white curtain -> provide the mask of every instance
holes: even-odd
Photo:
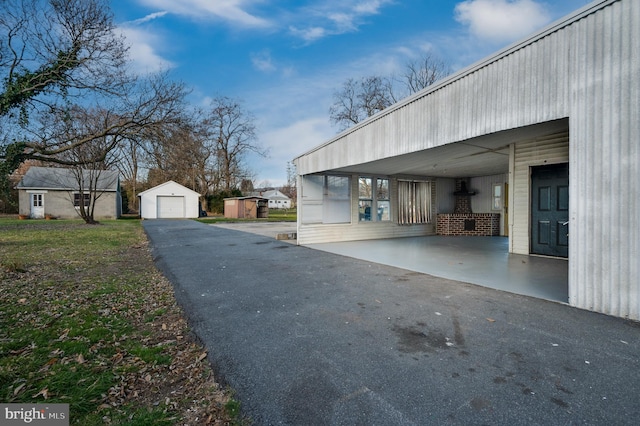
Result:
[[[422,181],[398,181],[398,220],[400,225],[409,224],[431,223],[431,183]]]

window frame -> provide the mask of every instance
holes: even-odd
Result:
[[[33,193],[32,196],[32,206],[37,208],[42,207],[43,207],[43,194],[39,193]]]
[[[80,199],[81,193],[75,191],[74,195],[73,204],[74,202],[74,207],[78,209],[80,208]],[[85,209],[89,207],[91,202],[91,194],[89,193],[83,193],[84,205]]]
[[[391,195],[390,178],[383,176],[360,175],[358,178],[358,223],[387,222],[391,222],[391,205],[390,201]],[[386,197],[380,197],[380,182],[386,182]],[[384,210],[380,212],[381,205],[386,204],[387,208],[387,213],[385,219]],[[368,180],[364,187],[368,186],[368,190],[363,192],[363,188],[362,184],[363,180]],[[372,215],[372,211],[377,213]],[[369,212],[366,211],[368,206]]]

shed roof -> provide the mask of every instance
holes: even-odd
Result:
[[[17,186],[17,189],[69,190],[79,190],[78,177],[75,170],[67,168],[51,167],[35,167],[30,167]],[[101,191],[117,191],[119,186],[119,172],[108,170],[83,170],[83,179],[86,181],[97,178],[96,190]]]
[[[151,188],[139,193],[138,196],[141,196],[153,192],[157,192],[164,189],[169,189],[169,187],[173,187],[185,192],[191,192],[199,197],[201,194],[176,182],[172,180],[166,182]]]
[[[232,197],[224,198],[224,200],[242,200],[253,199],[264,200],[268,200],[268,198],[259,196],[243,196],[239,197]]]

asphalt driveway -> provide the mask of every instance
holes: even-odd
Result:
[[[209,358],[220,380],[232,387],[244,413],[258,425],[311,425],[570,424],[635,425],[640,417],[640,324],[576,309],[567,306],[336,255],[275,240],[269,237],[182,220],[143,221],[158,266],[174,284],[177,299],[184,308],[193,330],[209,349]]]

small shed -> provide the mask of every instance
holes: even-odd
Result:
[[[247,219],[256,218],[268,218],[268,199],[263,197],[249,196],[245,197],[224,198],[224,216],[227,218],[243,218]]]
[[[140,201],[140,215],[143,219],[170,218],[198,218],[200,213],[200,194],[188,188],[173,181],[169,181],[149,189],[138,194]]]

